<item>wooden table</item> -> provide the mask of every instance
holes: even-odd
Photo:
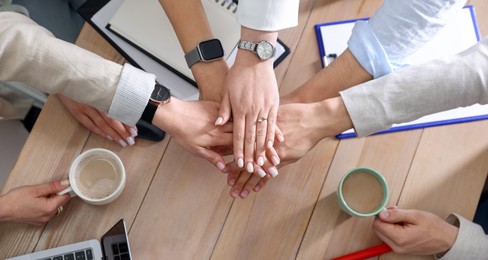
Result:
[[[358,139],[339,140],[332,138],[323,141],[297,163],[281,168],[279,176],[271,181],[260,193],[252,195],[244,200],[230,198],[225,176],[219,173],[207,162],[192,156],[167,136],[163,142],[153,142],[137,139],[137,145],[124,149],[89,132],[74,120],[55,97],[50,97],[1,193],[21,185],[42,183],[63,177],[74,157],[86,149],[101,147],[112,150],[122,158],[127,170],[127,185],[121,197],[111,204],[104,206],[90,206],[75,198],[66,205],[63,213],[51,220],[45,227],[35,227],[6,223],[0,224],[0,258],[7,257],[99,237],[120,218],[126,219],[134,259],[326,259],[381,243],[371,228],[372,218],[354,218],[341,213],[335,203],[335,191],[340,178],[348,169],[357,166],[373,167],[385,176],[391,189],[390,205],[428,210],[443,217],[454,210],[468,218],[473,217],[481,190],[488,171],[488,121],[483,121],[387,134]],[[321,68],[313,25],[318,23],[371,16],[383,1],[377,0],[301,0],[299,26],[281,32],[280,38],[291,47],[292,53],[276,70],[282,93],[287,93],[302,83]],[[124,61],[91,27],[85,26],[78,41],[79,45],[118,62]],[[488,35],[488,1],[473,0],[482,35]],[[384,259],[413,258],[389,253],[379,258]]]

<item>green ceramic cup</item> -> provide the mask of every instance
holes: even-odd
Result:
[[[352,216],[365,217],[375,216],[384,210],[388,201],[389,193],[387,183],[384,177],[376,171],[372,169],[364,167],[358,167],[350,170],[342,177],[337,190],[337,204],[342,211]]]

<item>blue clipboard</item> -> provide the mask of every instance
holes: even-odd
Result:
[[[443,37],[454,37],[456,41],[451,40],[446,42],[458,45],[452,47],[451,53],[443,51],[442,55],[452,55],[464,50],[477,43],[481,38],[473,6],[465,6],[456,21],[446,26],[444,30],[423,48],[408,58],[412,65],[424,62],[428,60],[440,57],[441,52],[436,56],[427,57],[430,55],[436,55],[430,50],[438,43],[442,42],[446,45]],[[322,67],[326,67],[328,62],[332,62],[331,56],[339,56],[347,47],[347,41],[351,34],[355,22],[361,20],[366,21],[370,18],[359,18],[361,19],[346,20],[327,23],[316,24],[315,28],[319,52],[321,59]],[[459,108],[427,116],[417,120],[403,124],[395,125],[389,129],[380,131],[373,135],[422,128],[445,125],[488,119],[488,106],[475,105],[467,108]],[[355,132],[351,129],[335,136],[340,139],[345,138],[357,137]],[[463,34],[467,34],[467,37],[459,37],[458,31]],[[466,41],[459,44],[457,44],[456,40]]]

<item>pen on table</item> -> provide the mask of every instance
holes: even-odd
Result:
[[[337,54],[333,53],[331,53],[322,57],[323,61],[324,67],[327,67],[330,63],[337,58]],[[329,63],[329,59],[332,59],[332,61],[330,62]]]
[[[378,245],[365,249],[346,255],[331,259],[332,260],[358,260],[367,258],[380,255],[386,253],[387,253],[392,251],[391,247],[386,244],[387,243],[383,243]]]

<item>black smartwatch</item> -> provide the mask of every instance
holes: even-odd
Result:
[[[164,86],[160,84],[156,83],[154,89],[146,106],[141,117],[141,119],[151,124],[156,111],[159,106],[169,103],[171,100],[171,94],[169,89]]]
[[[189,68],[196,63],[201,61],[208,62],[220,59],[224,56],[224,51],[220,41],[217,39],[212,39],[206,41],[200,42],[194,49],[189,52],[185,54],[185,59]]]

